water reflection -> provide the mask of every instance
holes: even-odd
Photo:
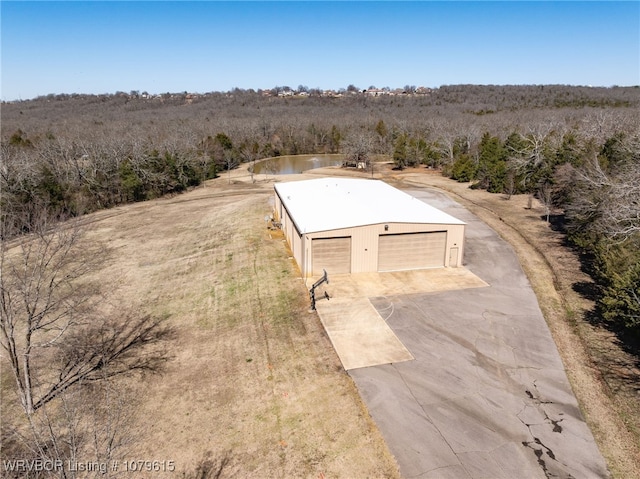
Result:
[[[281,175],[294,174],[298,174],[311,169],[333,166],[341,166],[344,156],[339,154],[328,155],[290,155],[282,156],[266,159],[256,163],[253,169],[254,174]]]

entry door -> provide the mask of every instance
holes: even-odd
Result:
[[[443,267],[445,263],[446,231],[439,232],[379,235],[378,271],[394,271]]]
[[[452,267],[457,267],[458,265],[458,257],[459,251],[458,247],[453,247],[450,249],[449,262],[449,266]]]
[[[313,275],[322,275],[324,268],[329,275],[336,274],[351,273],[351,237],[336,237],[334,238],[318,238],[312,240],[312,267]]]

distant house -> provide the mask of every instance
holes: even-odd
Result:
[[[421,87],[416,88],[415,92],[416,94],[427,95],[431,93],[432,91],[432,89],[425,87],[421,86]]]
[[[364,90],[364,93],[369,96],[374,96],[374,97],[388,94],[388,91],[383,90],[383,89],[374,88],[372,89]]]

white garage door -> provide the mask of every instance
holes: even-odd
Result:
[[[445,263],[446,231],[438,232],[379,235],[378,271],[392,271],[443,267]]]
[[[334,238],[320,238],[312,240],[312,265],[313,275],[321,275],[324,268],[329,275],[334,274],[350,273],[351,269],[351,237],[338,237]]]

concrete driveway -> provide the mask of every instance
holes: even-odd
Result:
[[[368,298],[382,295],[405,294],[413,292],[436,291],[489,286],[466,268],[439,268],[427,270],[378,273],[346,274],[331,276],[329,285],[324,285],[318,290],[316,308],[322,323],[342,363],[345,370],[399,362],[414,359],[411,354],[388,326],[386,320],[393,312],[393,306],[387,309],[376,310]],[[328,302],[323,298],[324,290],[332,296]]]
[[[582,478],[609,477],[607,467],[581,414],[568,382],[562,363],[531,288],[511,248],[482,222],[442,194],[426,190],[416,190],[409,193],[467,222],[465,266],[487,283],[490,287],[370,297],[371,302],[416,360],[354,369],[349,372],[399,464],[402,475],[408,478]]]

